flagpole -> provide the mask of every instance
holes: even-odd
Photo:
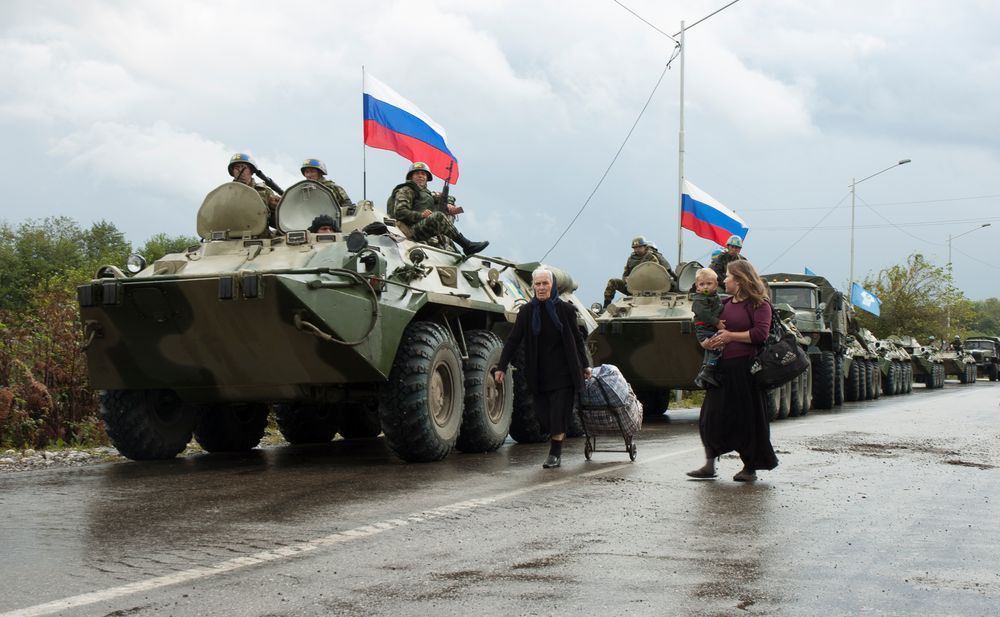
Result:
[[[366,160],[366,149],[364,141],[364,109],[362,110],[363,124],[363,137],[362,141],[363,159],[363,200],[367,200],[366,193],[366,183],[367,179]],[[364,106],[364,87],[365,69],[363,64],[362,67],[362,81],[363,103]]]
[[[682,261],[683,241],[683,229],[682,225],[683,209],[684,171],[684,154],[685,150],[684,133],[684,67],[685,45],[685,23],[682,19],[680,23],[680,59],[680,103],[679,107],[680,111],[679,131],[678,144],[679,142],[678,159],[679,170],[678,177],[679,182],[678,195],[678,249],[677,268]]]

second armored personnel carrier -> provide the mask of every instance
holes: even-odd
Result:
[[[892,343],[899,345],[910,355],[913,382],[922,383],[929,389],[941,388],[944,384],[945,376],[943,362],[937,350],[930,347],[923,346],[913,337],[909,335],[893,335],[887,338]]]
[[[307,180],[288,188],[276,209],[276,230],[270,230],[268,209],[253,188],[232,181],[212,190],[197,213],[198,245],[148,264],[137,263],[133,277],[112,266],[102,268],[96,279],[78,288],[91,386],[102,391],[102,414],[113,443],[125,456],[135,459],[171,458],[184,449],[193,435],[205,451],[245,451],[259,444],[272,407],[282,434],[291,443],[324,442],[339,432],[346,437],[369,437],[383,433],[389,449],[406,461],[440,460],[454,450],[482,452],[498,449],[513,426],[530,421],[524,389],[514,389],[515,371],[499,387],[490,376],[517,310],[531,298],[531,271],[538,266],[483,256],[466,257],[454,251],[413,242],[369,201],[342,207],[327,186]],[[593,318],[572,293],[575,286],[569,274],[555,270],[562,298],[578,306],[580,329],[587,335],[595,326]],[[318,214],[333,218],[333,232],[308,231]]]

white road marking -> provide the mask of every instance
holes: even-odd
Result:
[[[426,522],[460,512],[466,512],[503,500],[509,499],[539,490],[566,484],[580,477],[591,477],[618,471],[636,465],[632,461],[597,469],[488,496],[449,504],[429,510],[414,513],[402,518],[388,519],[283,547],[227,560],[209,566],[197,567],[116,587],[73,596],[8,612],[0,613],[0,617],[36,617],[107,601],[130,595],[227,573],[239,569],[264,563],[293,558],[299,555],[352,540],[366,538],[407,525]],[[702,452],[702,448],[698,447],[661,454],[641,459],[643,464],[694,452]]]

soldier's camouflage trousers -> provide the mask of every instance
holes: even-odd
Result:
[[[613,301],[616,291],[628,296],[628,292],[626,282],[622,279],[610,279],[607,284],[604,294],[604,299],[607,301]]]
[[[438,236],[443,236],[454,239],[458,234],[457,230],[447,216],[441,212],[434,212],[428,217],[423,219],[411,227],[414,240],[420,242],[428,242]]]

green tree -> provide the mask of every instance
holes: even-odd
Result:
[[[881,339],[893,334],[909,334],[923,340],[932,335],[940,338],[946,334],[947,307],[952,306],[952,330],[959,331],[955,325],[971,319],[971,306],[960,291],[954,287],[951,276],[946,268],[935,266],[919,254],[912,254],[905,263],[885,268],[874,278],[866,278],[863,286],[877,295],[881,302],[880,317],[861,312],[858,317],[861,324]]]
[[[188,247],[199,244],[199,240],[195,237],[185,236],[170,237],[163,233],[159,233],[149,238],[144,245],[137,252],[145,258],[150,263],[159,259],[167,254],[183,252]]]
[[[972,302],[973,317],[968,324],[969,333],[973,335],[979,335],[1000,336],[1000,299],[994,298],[990,298],[985,300]]]

